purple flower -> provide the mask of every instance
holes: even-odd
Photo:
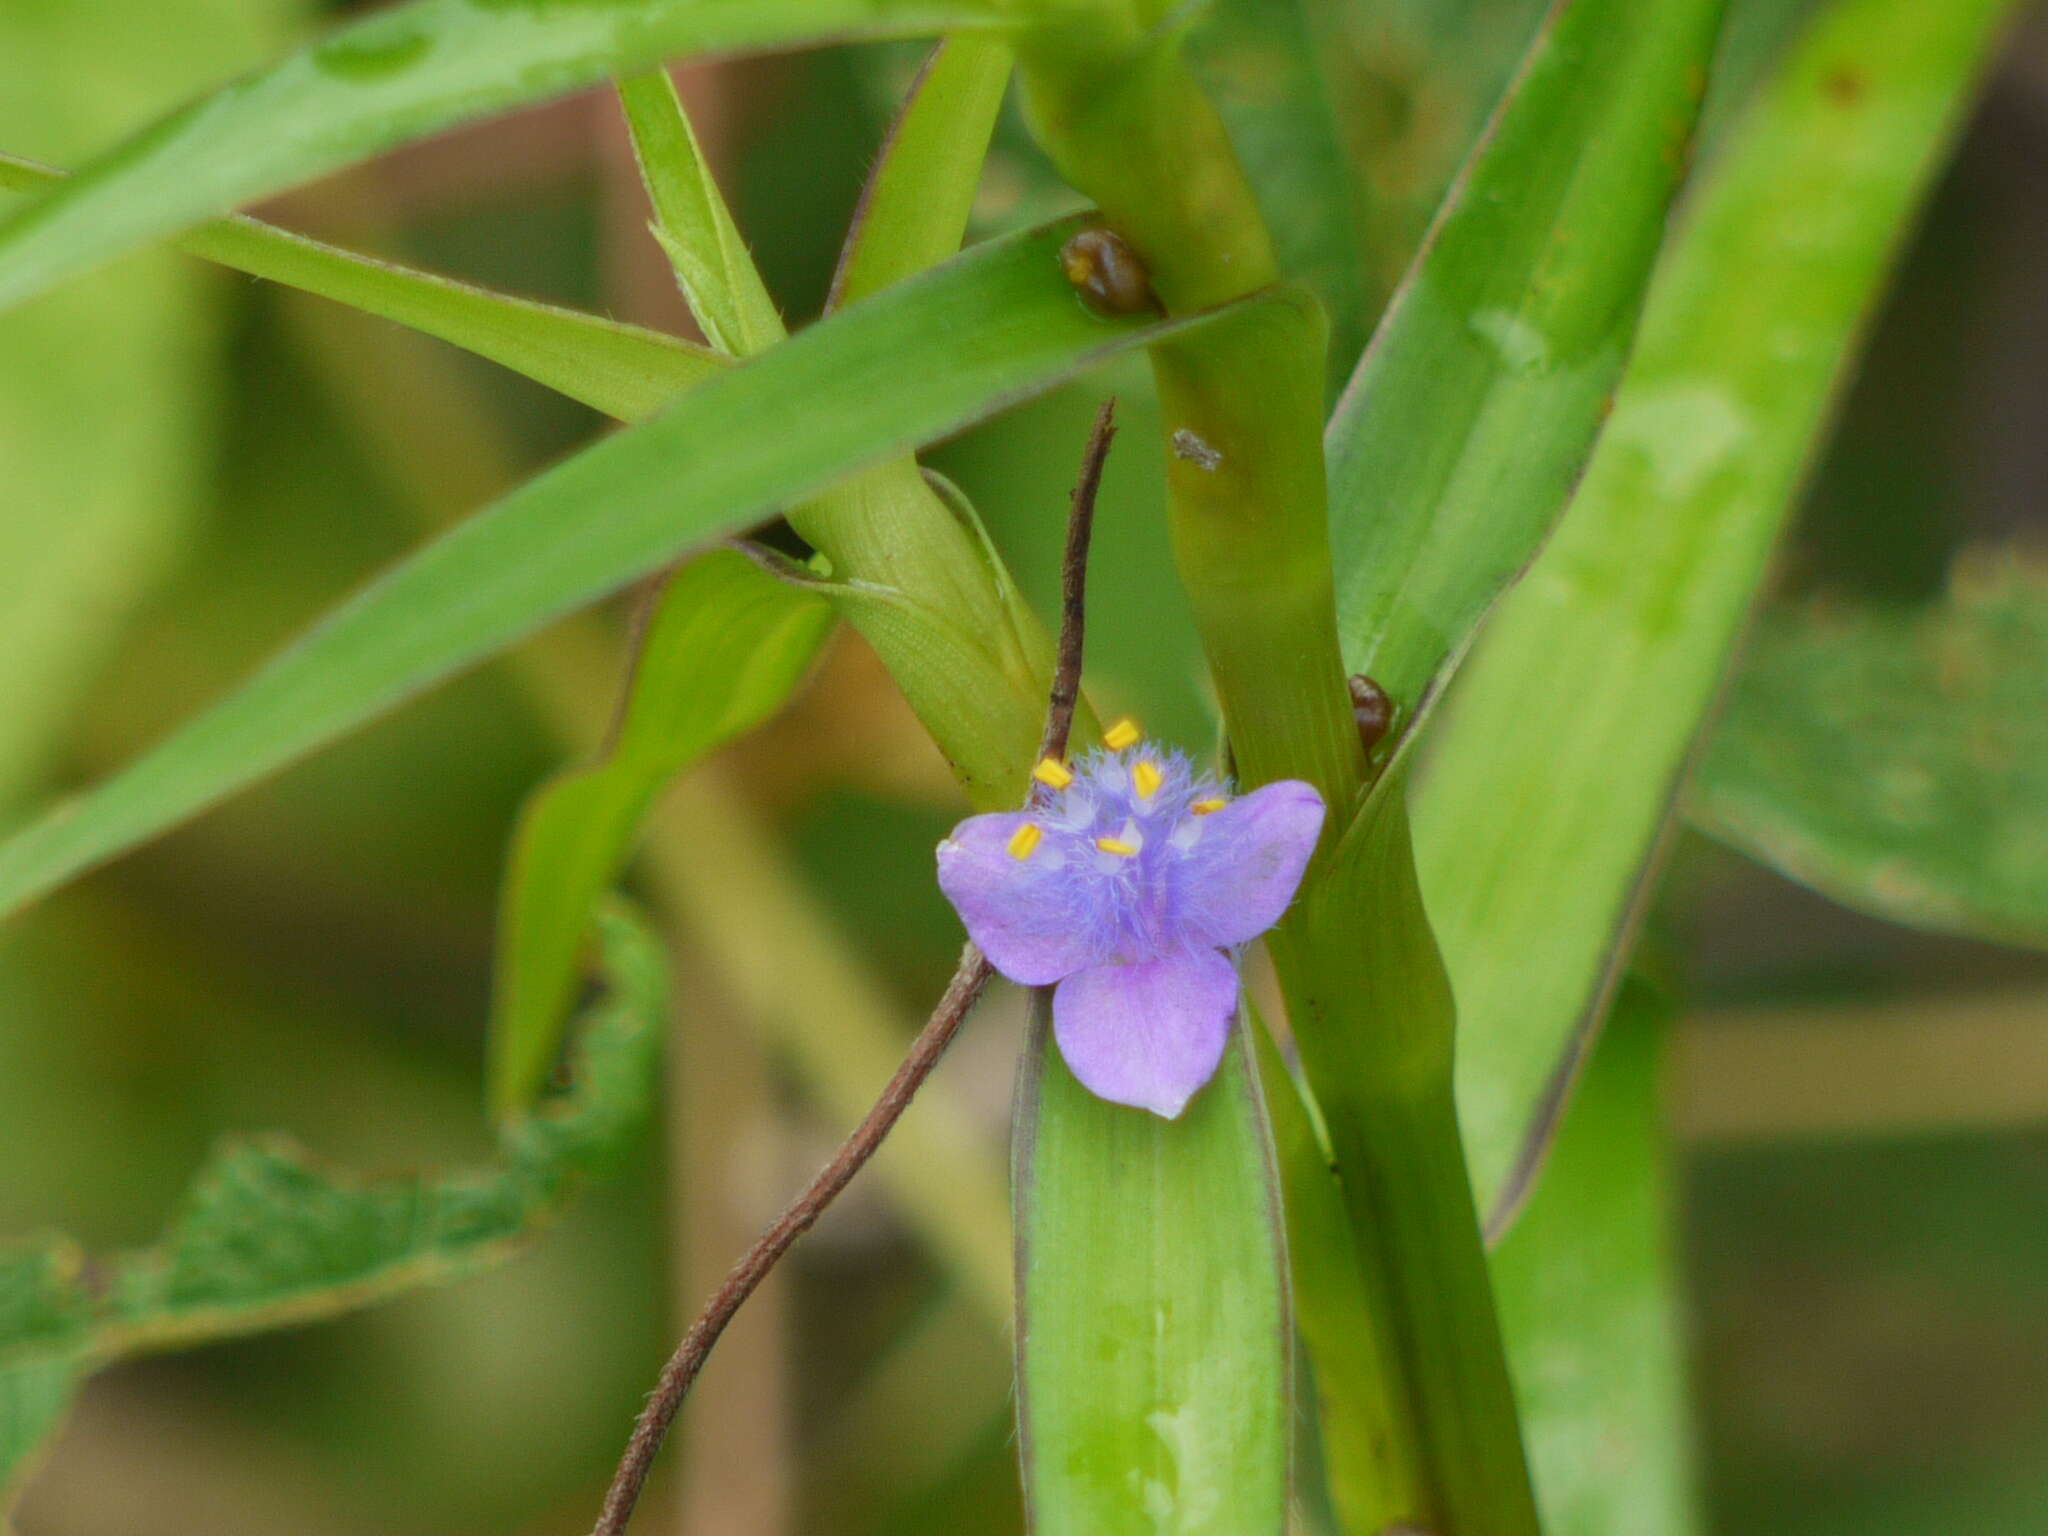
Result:
[[[1316,844],[1325,812],[1318,792],[1306,783],[1282,780],[1233,801],[1216,781],[1196,775],[1183,755],[1136,746],[1136,731],[1124,725],[1108,733],[1113,748],[1084,755],[1071,769],[1051,760],[1037,766],[1031,806],[1022,812],[971,816],[938,849],[938,880],[972,936],[999,973],[1024,986],[1056,984],[1053,1027],[1063,1055],[1078,1080],[1102,1098],[1174,1118],[1217,1069],[1237,1006],[1238,984],[1233,950],[1275,925],[1292,899]]]

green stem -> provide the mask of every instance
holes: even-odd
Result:
[[[1382,1315],[1366,1319],[1399,1381],[1360,1393],[1394,1405],[1410,1422],[1383,1426],[1376,1443],[1406,1448],[1410,1463],[1389,1476],[1370,1525],[1406,1519],[1443,1536],[1534,1536],[1536,1513],[1450,1092],[1453,1016],[1444,968],[1421,914],[1399,785],[1387,785],[1354,827],[1368,775],[1344,681],[1335,624],[1322,441],[1325,325],[1307,298],[1154,350],[1168,451],[1170,511],[1177,562],[1202,634],[1242,779],[1254,784],[1288,776],[1313,782],[1331,807],[1330,834],[1298,905],[1269,941],[1309,1081],[1348,1108],[1328,1125],[1366,1293]],[[1211,306],[1273,285],[1277,276],[1271,240],[1220,122],[1167,35],[1105,21],[1087,51],[1071,37],[1025,46],[1020,59],[1031,123],[1067,179],[1090,196],[1148,266],[1155,291],[1171,312]],[[1403,950],[1385,970],[1367,962],[1375,943]]]

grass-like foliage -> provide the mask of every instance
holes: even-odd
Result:
[[[62,1238],[0,1250],[0,1510],[20,1492],[86,1375],[116,1360],[320,1320],[484,1267],[528,1242],[587,1180],[645,1153],[667,997],[661,947],[610,895],[646,865],[691,959],[673,1094],[730,1156],[776,1102],[768,1071],[700,1023],[730,989],[808,1095],[857,1128],[710,1297],[642,1412],[596,1529],[617,1536],[725,1328],[884,1143],[997,973],[1031,989],[1012,1123],[1013,1267],[990,1144],[942,1074],[920,1169],[879,1161],[919,1237],[985,1306],[1015,1274],[1015,1369],[968,1370],[941,1419],[999,1424],[1030,1529],[1052,1536],[1684,1536],[1697,1529],[1657,1062],[1678,998],[1633,945],[1681,811],[1762,862],[1897,922],[2038,946],[2048,932],[2043,774],[2048,594],[2023,556],[1975,558],[1938,608],[1908,613],[1819,601],[1748,631],[1866,329],[2016,0],[1572,0],[1368,7],[1298,0],[408,0],[343,22],[95,153],[0,160],[0,322],[88,378],[80,278],[124,296],[123,318],[219,293],[165,255],[101,270],[158,244],[436,340],[617,423],[438,529],[219,697],[113,767],[88,733],[65,734],[97,652],[172,538],[148,519],[25,519],[16,557],[32,579],[0,667],[0,787],[28,806],[0,842],[0,914],[11,918],[481,665],[504,659],[569,761],[527,778],[500,885],[484,1077],[498,1155],[484,1166],[359,1177],[272,1136],[223,1143],[150,1247],[93,1260]],[[319,241],[241,210],[451,129],[610,84],[621,168],[702,343]],[[761,803],[829,770],[805,759],[842,696],[869,771],[904,734],[962,822],[939,846],[941,884],[976,940],[893,1078],[872,1080],[908,986],[849,960],[741,803],[704,789],[665,823],[663,791],[755,731],[782,722]],[[799,324],[721,164],[724,118],[695,119],[673,63],[911,39],[936,43],[909,85],[853,52],[898,97],[815,317]],[[325,361],[386,430],[496,440],[469,375],[375,378],[331,343]],[[0,438],[39,497],[91,466],[88,433],[0,360]],[[198,408],[110,438],[99,508],[146,507],[151,442],[200,458]],[[1212,704],[1215,760],[1118,720],[1132,674]],[[1111,380],[1126,399],[1118,459],[1104,407],[1064,519],[1047,436]],[[861,831],[859,917],[889,927],[891,833]],[[0,49],[51,47],[53,81],[92,62],[0,17]],[[938,1477],[943,1529],[984,1528],[971,1487]],[[411,498],[436,507],[498,473],[469,461]],[[95,780],[37,807],[67,743]],[[587,612],[638,586],[630,644]],[[907,709],[857,691],[869,655]],[[571,1026],[592,951],[602,998]],[[830,1528],[883,1529],[882,1499]],[[820,663],[840,619],[862,647]],[[935,906],[925,842],[911,905]]]

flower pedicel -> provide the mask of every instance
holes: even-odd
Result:
[[[1035,768],[1031,803],[1024,811],[967,818],[937,850],[939,884],[996,970],[1015,983],[1055,985],[1054,1031],[1066,1063],[1085,1087],[1104,1099],[1174,1118],[1217,1070],[1236,1010],[1239,984],[1233,951],[1273,926],[1291,902],[1318,840],[1326,808],[1313,786],[1290,779],[1232,799],[1217,781],[1197,774],[1182,753],[1153,751],[1127,721],[1108,732],[1105,747],[1068,765],[1048,758]]]

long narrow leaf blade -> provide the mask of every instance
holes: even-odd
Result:
[[[1374,1326],[1385,1308],[1369,1289],[1332,1162],[1303,1097],[1271,1037],[1246,998],[1249,1023],[1281,1180],[1296,1323],[1313,1366],[1322,1479],[1340,1530],[1378,1532],[1397,1525],[1426,1496],[1407,1475],[1419,1462],[1412,1414],[1400,1399],[1397,1374],[1387,1355],[1397,1346]]]
[[[713,347],[728,356],[752,356],[783,339],[787,330],[716,183],[671,77],[663,68],[621,80],[617,90],[655,217],[652,230],[668,257],[694,317]]]
[[[1596,459],[1552,543],[1494,620],[1437,741],[1438,761],[1417,809],[1418,857],[1460,1000],[1459,1097],[1478,1194],[1499,1221],[1524,1190],[1606,992],[1678,784],[1862,326],[2005,17],[2011,0],[1842,0],[1828,9],[1729,139],[1658,274],[1633,365]]]
[[[1062,224],[973,250],[944,268],[835,316],[758,359],[708,381],[652,421],[599,443],[428,546],[344,605],[236,692],[115,778],[0,845],[0,912],[10,911],[80,871],[142,841],[563,613],[865,465],[900,455],[1117,354],[1208,319],[1142,320],[1098,316],[1080,304],[1060,273],[1055,253],[1073,225]]]
[[[640,645],[616,735],[597,761],[543,785],[522,813],[503,893],[491,1038],[491,1097],[498,1114],[514,1112],[538,1092],[559,1041],[585,928],[602,889],[616,877],[661,787],[719,744],[775,712],[793,691],[827,635],[832,602],[853,614],[887,661],[912,655],[957,686],[988,685],[979,645],[963,635],[953,648],[931,645],[939,626],[927,624],[902,648],[880,639],[886,602],[897,616],[929,617],[907,596],[839,581],[777,582],[737,552],[720,551],[688,564],[666,580]],[[955,39],[941,46],[917,82],[871,178],[832,303],[834,309],[945,259],[957,250],[1009,65],[1001,44]],[[761,351],[783,339],[783,327],[665,71],[622,82],[620,93],[664,244],[695,314],[719,344],[741,354]],[[878,505],[891,505],[904,536],[931,510],[948,515],[911,460],[908,474],[865,476]],[[840,1034],[861,1020],[842,1015],[831,1022]]]
[[[500,928],[491,1038],[490,1096],[501,1115],[529,1102],[546,1082],[577,979],[581,943],[602,893],[616,879],[657,791],[689,764],[778,711],[814,660],[831,626],[831,607],[816,594],[777,581],[736,550],[715,550],[685,565],[667,584],[641,644],[640,658],[614,737],[598,760],[551,780],[524,807],[508,867]]]
[[[1037,1536],[1281,1536],[1287,1518],[1290,1332],[1286,1302],[1280,1202],[1256,1081],[1240,1033],[1217,1076],[1174,1122],[1094,1098],[1073,1078],[1050,1038],[1047,992],[1037,995],[1019,1105],[1016,1187],[1019,1294],[1019,1422],[1027,1507]]]
[[[548,304],[506,295],[349,251],[243,216],[195,227],[176,243],[189,254],[247,274],[289,286],[401,324],[486,358],[619,420],[640,420],[724,365],[717,354],[674,337]],[[0,153],[0,189],[44,190],[65,180],[61,173]]]
[[[1630,983],[1566,1120],[1539,1193],[1491,1262],[1546,1533],[1553,1536],[1688,1536],[1700,1528],[1690,1451],[1691,1440],[1673,1227],[1673,1179],[1659,1091],[1661,1045],[1670,1010],[1646,984]]]
[[[840,39],[914,36],[1003,24],[1016,9],[1004,0],[644,0],[628,7],[577,0],[417,0],[361,19],[321,42],[158,123],[0,226],[0,310],[86,268],[243,204],[460,123],[549,98],[684,54],[772,49]]]
[[[1328,437],[1340,630],[1348,667],[1373,677],[1411,713],[1447,666],[1455,666],[1484,610],[1533,556],[1586,460],[1626,358],[1718,34],[1722,0],[1563,0],[1539,35],[1510,94],[1455,188],[1331,422]]]
[[[853,303],[945,259],[959,247],[967,227],[982,168],[1012,71],[1009,46],[997,38],[966,35],[946,39],[932,54],[895,122],[864,192],[831,290],[829,309]]]

